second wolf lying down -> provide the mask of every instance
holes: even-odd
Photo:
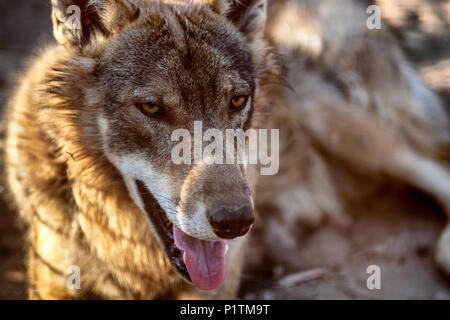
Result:
[[[280,0],[270,3],[268,15],[272,18],[268,21],[267,33],[281,53],[285,66],[285,78],[292,89],[283,90],[284,106],[272,114],[272,126],[281,127],[280,175],[260,178],[256,202],[264,233],[256,238],[259,243],[264,240],[266,254],[279,262],[284,262],[298,267],[302,263],[291,256],[281,256],[277,253],[292,250],[299,235],[298,222],[308,226],[317,226],[327,218],[343,226],[348,225],[350,216],[358,214],[355,209],[360,204],[370,212],[370,199],[387,203],[391,196],[378,187],[384,184],[394,184],[416,188],[432,196],[448,215],[450,211],[450,116],[438,97],[425,85],[407,61],[386,25],[382,24],[380,29],[367,29],[367,8],[376,2],[347,0],[336,1]],[[438,242],[435,257],[440,268],[448,273],[450,269],[450,227],[446,226]],[[280,249],[284,242],[286,250]]]
[[[50,47],[36,60],[22,80],[10,107],[6,151],[8,181],[21,215],[29,224],[29,262],[30,298],[138,298],[185,297],[194,293],[194,287],[181,279],[192,280],[197,287],[207,289],[219,288],[199,295],[225,298],[234,297],[239,283],[245,235],[253,221],[253,197],[258,207],[277,207],[285,230],[294,217],[309,217],[315,221],[326,214],[345,224],[343,204],[347,197],[340,192],[341,185],[334,175],[338,170],[329,159],[339,159],[372,172],[379,172],[408,182],[435,196],[448,208],[450,196],[448,170],[438,161],[446,161],[449,131],[445,113],[437,98],[417,78],[386,31],[365,32],[365,1],[322,1],[274,2],[269,11],[271,19],[265,31],[266,5],[264,1],[157,2],[140,0],[53,1],[54,34],[61,46]],[[184,127],[192,133],[194,120],[202,120],[205,129],[243,128],[268,126],[282,129],[281,171],[279,175],[262,178],[255,196],[256,178],[249,167],[234,165],[213,165],[175,166],[171,160],[171,130]],[[82,290],[68,290],[64,273],[70,265],[80,266]],[[280,85],[280,62],[267,40],[270,36],[281,51],[286,70],[285,78],[294,91]],[[438,260],[444,269],[449,270],[449,240],[443,237],[438,252]],[[81,25],[73,24],[67,12],[74,3],[81,11]],[[358,195],[361,186],[349,179],[350,186]],[[330,20],[345,26],[334,30]],[[227,240],[230,248],[225,256]]]

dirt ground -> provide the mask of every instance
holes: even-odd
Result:
[[[438,207],[430,199],[415,191],[386,185],[386,193],[390,193],[393,202],[373,203],[360,209],[361,213],[354,221],[351,228],[344,230],[328,225],[308,232],[296,248],[279,254],[296,255],[299,261],[296,270],[276,263],[261,269],[264,273],[245,273],[240,297],[248,299],[397,299],[450,299],[450,281],[445,279],[436,269],[432,259],[434,244],[445,222],[444,216]],[[381,0],[382,13],[403,36],[405,49],[428,83],[440,93],[450,107],[450,2],[446,0]],[[0,106],[2,110],[18,76],[30,57],[48,42],[52,41],[51,32],[49,1],[28,0],[0,1]],[[4,197],[4,184],[0,183],[0,299],[26,299],[26,292],[23,237],[24,231]],[[370,290],[366,288],[367,270],[368,265],[378,265],[381,269],[381,290]],[[3,125],[0,130],[3,137]]]

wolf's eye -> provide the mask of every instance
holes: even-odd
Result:
[[[236,96],[231,99],[231,107],[235,109],[238,109],[242,107],[246,104],[248,97],[249,96]]]
[[[151,116],[155,115],[161,111],[161,107],[155,104],[143,103],[137,103],[136,105],[140,111],[144,113],[146,115]]]

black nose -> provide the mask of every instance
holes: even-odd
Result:
[[[226,239],[232,239],[243,235],[247,233],[254,220],[253,211],[249,204],[246,204],[238,208],[234,207],[220,206],[217,210],[209,215],[209,220],[211,224],[216,235],[221,238]]]

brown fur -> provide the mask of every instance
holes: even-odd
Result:
[[[73,292],[82,297],[91,292],[111,298],[118,297],[132,297],[139,293],[152,296],[158,293],[147,293],[149,288],[160,288],[162,293],[178,280],[168,263],[155,240],[151,235],[139,210],[129,199],[122,182],[115,170],[100,157],[89,155],[80,143],[80,139],[74,138],[77,128],[69,114],[55,118],[60,130],[65,130],[59,136],[63,141],[58,143],[64,150],[58,150],[54,137],[42,130],[49,117],[38,110],[39,106],[61,106],[61,101],[48,94],[46,79],[49,66],[69,54],[62,48],[52,48],[46,52],[32,68],[30,75],[19,90],[12,104],[15,108],[9,117],[7,148],[8,180],[17,200],[21,215],[30,225],[29,242],[30,298],[70,298],[71,294],[65,290],[65,271],[71,265],[79,265],[81,269],[94,271],[86,274],[82,282],[86,284],[81,293]],[[113,215],[120,214],[120,224],[114,223]],[[113,264],[105,263],[99,259],[112,259]],[[94,238],[86,240],[86,234]],[[104,190],[96,186],[106,186]],[[147,273],[157,275],[148,277]]]

